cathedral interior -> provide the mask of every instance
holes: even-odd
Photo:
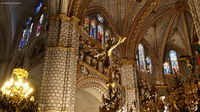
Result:
[[[0,101],[0,112],[200,112],[200,0],[0,0]]]

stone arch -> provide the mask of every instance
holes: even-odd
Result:
[[[90,112],[94,112],[98,111],[99,108],[102,104],[102,95],[107,96],[107,91],[106,84],[102,81],[98,79],[92,78],[85,78],[77,83],[76,91],[76,95],[75,106],[76,104],[75,112],[86,112],[84,111]],[[83,106],[84,105],[86,106]]]
[[[78,82],[76,88],[76,89],[77,94],[81,89],[90,88],[96,89],[98,91],[103,95],[107,95],[107,89],[106,84],[102,81],[98,80],[100,79],[95,79],[89,78],[91,79],[84,79]]]

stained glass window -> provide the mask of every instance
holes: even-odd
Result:
[[[24,29],[22,35],[19,45],[19,49],[20,49],[24,46],[24,42],[27,34],[27,29]]]
[[[43,5],[43,3],[41,2],[39,2],[36,7],[34,11],[36,13],[38,13]]]
[[[86,17],[84,20],[84,30],[88,35],[89,31],[89,17]]]
[[[43,13],[40,17],[40,19],[39,19],[36,33],[36,36],[39,36],[41,32],[43,20],[44,19],[44,15]]]
[[[171,64],[172,69],[173,73],[175,73],[173,72],[179,73],[179,68],[177,59],[177,55],[175,51],[171,50],[169,53]]]
[[[104,21],[104,19],[102,15],[101,14],[97,14],[98,21],[99,20],[102,24]]]
[[[138,55],[136,55],[136,59],[137,69],[139,69],[139,62]]]
[[[94,39],[96,39],[96,22],[93,18],[93,20],[91,20],[90,31],[90,37]]]
[[[32,17],[29,17],[25,24],[26,27],[28,27],[28,26],[31,22],[32,21]]]
[[[140,43],[138,47],[139,58],[139,62],[140,68],[142,71],[146,71],[145,59],[144,52],[144,48]]]
[[[109,40],[110,34],[110,30],[107,29],[105,32],[105,43],[107,43],[108,38]]]
[[[27,32],[26,45],[28,44],[33,28],[33,25],[35,24],[31,23],[30,27],[27,31]]]
[[[164,74],[170,74],[171,73],[169,63],[167,62],[166,61],[163,65],[164,70]]]
[[[103,26],[102,25],[98,25],[98,42],[102,44],[104,43],[104,33]]]
[[[146,64],[147,68],[146,68],[148,73],[150,73],[151,75],[152,71],[152,65],[151,61],[149,57],[147,57],[146,60]]]

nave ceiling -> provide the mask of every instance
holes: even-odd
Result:
[[[69,0],[68,16],[76,16],[81,19],[83,19],[84,14],[92,10],[92,11],[99,10],[103,12],[107,19],[109,19],[111,25],[116,34],[127,37],[126,42],[122,44],[119,48],[120,56],[123,58],[128,58],[134,59],[137,51],[137,45],[142,42],[148,49],[152,57],[156,59],[156,61],[163,60],[165,52],[168,49],[173,48],[177,50],[182,54],[191,54],[190,49],[190,43],[192,42],[194,34],[194,27],[190,13],[189,6],[187,0],[105,0]],[[1,48],[8,49],[7,53],[11,52],[12,45],[16,43],[14,40],[17,36],[22,23],[24,22],[30,9],[34,7],[34,0],[29,0],[29,3],[25,0],[18,0],[21,4],[13,7],[11,4],[9,9],[1,5],[2,10],[0,11],[4,12],[4,21],[2,17],[0,22],[6,21],[11,24],[2,24],[1,32],[0,35],[4,34],[1,39],[1,43],[7,44],[6,46],[2,44]],[[45,4],[46,2],[48,10],[52,7],[51,4],[58,3],[58,0],[44,0]],[[0,54],[5,54],[6,51],[3,52]],[[7,28],[8,29],[2,29],[2,28]],[[3,0],[8,1],[10,0]]]
[[[91,9],[95,10],[95,6],[98,10],[101,7],[106,12],[114,27],[117,31],[117,34],[128,37],[128,38],[124,44],[120,46],[120,53],[123,58],[134,58],[135,54],[137,51],[137,45],[142,42],[148,49],[155,58],[164,57],[165,50],[173,48],[181,53],[179,54],[186,54],[191,55],[190,40],[192,43],[192,39],[194,34],[194,27],[190,13],[189,6],[187,0],[108,0],[106,3],[102,0],[91,0],[87,5],[84,11],[87,12],[87,10]],[[157,59],[162,60],[163,58]]]

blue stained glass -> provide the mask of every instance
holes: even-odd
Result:
[[[29,17],[27,21],[26,22],[26,26],[27,26],[31,23],[32,19],[32,17]]]
[[[97,14],[98,21],[99,20],[102,24],[104,21],[104,19],[102,15],[101,14]]]
[[[37,36],[39,36],[41,32],[43,20],[44,19],[44,15],[43,13],[40,17],[37,28],[36,35]]]
[[[94,39],[96,39],[96,24],[95,20],[91,20],[90,33],[90,37]]]
[[[33,12],[38,13],[43,5],[43,4],[44,3],[40,2],[35,9],[35,11]]]
[[[139,62],[140,68],[142,71],[146,71],[145,59],[144,52],[144,48],[140,43],[138,47],[139,57]]]
[[[19,44],[19,49],[21,49],[24,45],[24,41],[26,37],[27,31],[25,28],[23,31],[22,37]]]
[[[19,48],[20,49],[23,47],[24,43],[24,39],[23,37],[20,41]]]
[[[28,30],[28,34],[26,40],[26,46],[28,44],[32,31],[33,26],[33,22],[30,26],[30,28]]]
[[[172,50],[172,51],[169,52],[171,64],[173,73],[176,73],[174,72],[179,73],[179,68],[178,63],[177,56],[176,52]]]
[[[171,73],[169,63],[165,62],[163,65],[164,70],[164,74],[170,74]]]
[[[151,61],[149,57],[146,58],[147,71],[148,73],[152,73],[152,65]]]

